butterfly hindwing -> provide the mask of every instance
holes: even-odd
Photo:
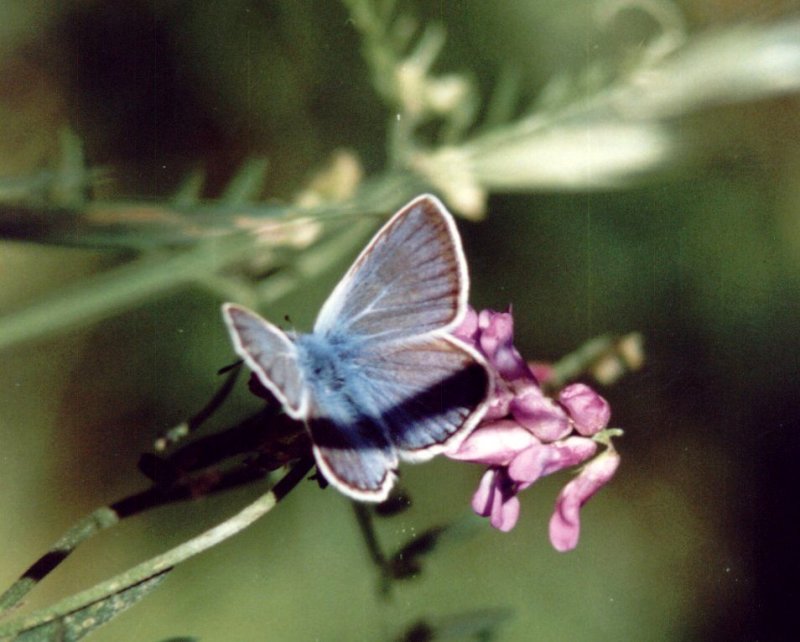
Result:
[[[483,415],[485,403],[491,384],[491,377],[482,358],[457,340],[439,336],[431,336],[412,344],[375,347],[371,346],[358,358],[358,365],[363,378],[362,389],[364,403],[380,415],[380,422],[402,459],[417,461],[428,459],[439,453],[469,431]]]
[[[426,195],[414,200],[396,214],[375,236],[334,290],[321,309],[314,328],[315,333],[330,334],[343,333],[387,341],[407,338],[451,327],[459,321],[465,309],[468,286],[467,270],[460,241],[452,217],[437,198]]]
[[[312,412],[312,416],[307,423],[312,438],[314,454],[318,466],[327,480],[347,495],[360,500],[384,501],[394,481],[398,460],[395,450],[386,437],[382,428],[364,415],[343,422]]]
[[[236,352],[241,356],[263,385],[273,393],[283,405],[287,413],[294,418],[302,418],[306,412],[308,394],[303,375],[298,362],[298,352],[294,343],[284,332],[255,313],[243,307],[226,303],[223,307],[223,315],[232,338]]]

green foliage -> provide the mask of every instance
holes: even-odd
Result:
[[[107,597],[38,625],[16,629],[16,633],[1,639],[18,642],[74,642],[83,638],[133,606],[157,587],[166,579],[168,571],[160,574],[117,592]]]

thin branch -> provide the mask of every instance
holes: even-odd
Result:
[[[129,263],[88,278],[43,297],[26,308],[4,315],[0,320],[0,350],[23,342],[41,338],[76,327],[85,327],[96,321],[122,311],[153,297],[189,284],[203,284],[207,276],[221,273],[264,251],[263,239],[258,238],[256,222],[249,220],[246,227],[240,221],[240,227],[206,240],[189,249],[165,254],[150,253]],[[363,184],[355,198],[346,204],[310,208],[284,207],[282,216],[270,220],[285,222],[298,218],[315,218],[323,221],[390,213],[419,191],[422,183],[406,174],[390,173]],[[258,299],[263,304],[285,294],[284,289],[273,293],[265,292],[259,294]],[[20,212],[19,208],[10,210],[0,204],[0,236],[2,236],[2,222],[7,215]],[[247,206],[234,210],[246,220],[253,211]],[[325,261],[341,258],[328,256]],[[230,206],[221,206],[232,212]],[[164,207],[157,204],[152,208]]]
[[[197,413],[186,421],[172,428],[157,438],[154,444],[154,449],[158,452],[163,452],[169,447],[174,445],[192,433],[213,415],[230,394],[240,374],[242,362],[238,362],[225,370],[226,376],[222,385],[214,394],[210,401]]]
[[[371,560],[379,570],[380,575],[379,594],[384,598],[388,597],[391,587],[392,581],[391,564],[384,554],[381,548],[374,525],[372,508],[362,503],[355,502],[351,502],[362,537],[364,541]]]
[[[40,582],[59,566],[85,541],[125,519],[168,504],[195,499],[199,494],[196,489],[201,488],[203,496],[210,496],[264,478],[267,471],[253,466],[244,466],[234,470],[197,475],[169,488],[155,486],[98,509],[81,519],[66,531],[48,551],[31,565],[0,597],[0,616],[15,606]]]
[[[166,459],[151,455],[143,455],[139,464],[140,470],[157,483],[148,489],[123,498],[107,506],[99,508],[73,525],[44,555],[34,562],[0,598],[0,615],[20,602],[36,585],[52,572],[85,541],[125,519],[165,505],[216,494],[260,480],[285,462],[302,457],[308,446],[299,441],[295,448],[290,445],[293,427],[289,420],[275,413],[274,408],[268,407],[223,432],[211,435],[185,446]],[[225,459],[243,453],[257,453],[254,460],[242,462],[234,468],[223,470],[213,467]],[[263,451],[267,444],[271,447],[272,457]],[[271,439],[263,431],[268,425]]]
[[[91,588],[64,599],[52,606],[0,626],[0,639],[60,618],[70,613],[118,593],[125,589],[157,575],[239,533],[267,513],[306,476],[314,464],[313,459],[307,458],[295,464],[273,488],[226,521],[189,540],[122,573]]]
[[[621,336],[603,335],[590,340],[552,365],[551,375],[541,384],[547,393],[551,393],[557,391],[571,381],[588,373],[600,383],[607,385],[612,383],[626,372],[638,369],[642,364],[643,356],[641,343],[643,338],[636,332]]]
[[[120,518],[116,511],[108,506],[103,506],[80,520],[65,532],[56,542],[49,551],[30,566],[11,587],[0,596],[0,613],[4,613],[16,605],[46,576],[66,559],[79,545],[99,532],[113,526],[119,522]]]

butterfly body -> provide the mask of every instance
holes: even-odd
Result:
[[[310,333],[298,335],[294,340],[298,350],[298,361],[303,371],[309,373],[309,383],[315,396],[320,400],[323,396],[332,397],[343,393],[349,381],[352,385],[353,379],[358,373],[356,365],[362,342],[357,338],[342,336],[329,336]]]
[[[341,491],[357,499],[379,501],[385,498],[393,483],[399,459],[418,461],[430,458],[465,436],[483,414],[492,379],[481,356],[449,334],[465,313],[468,282],[465,264],[455,226],[443,205],[433,197],[423,195],[401,210],[379,231],[323,305],[311,334],[288,335],[251,311],[226,303],[224,313],[235,347],[261,381],[277,397],[289,415],[304,422],[309,430],[317,463],[324,476]]]
[[[362,357],[363,342],[358,338],[312,334],[299,334],[294,341],[298,351],[298,364],[303,372],[308,373],[307,380],[310,396],[316,405],[325,408],[327,416],[333,422],[343,425],[354,422],[361,418],[380,421],[379,409],[370,407],[370,395],[365,395],[363,391],[370,386],[358,365]]]

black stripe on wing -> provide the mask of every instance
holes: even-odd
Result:
[[[377,407],[384,427],[392,444],[398,449],[401,458],[409,460],[425,460],[441,452],[448,443],[469,431],[482,416],[491,385],[491,377],[486,367],[478,356],[445,337],[432,337],[423,341],[363,354],[358,362],[364,379],[363,389],[371,407]]]
[[[358,500],[377,501],[385,500],[394,482],[398,459],[394,449],[386,439],[382,428],[370,419],[364,416],[345,424],[334,421],[326,417],[312,417],[306,422],[314,445],[313,450],[318,467],[327,480],[345,494]]]

